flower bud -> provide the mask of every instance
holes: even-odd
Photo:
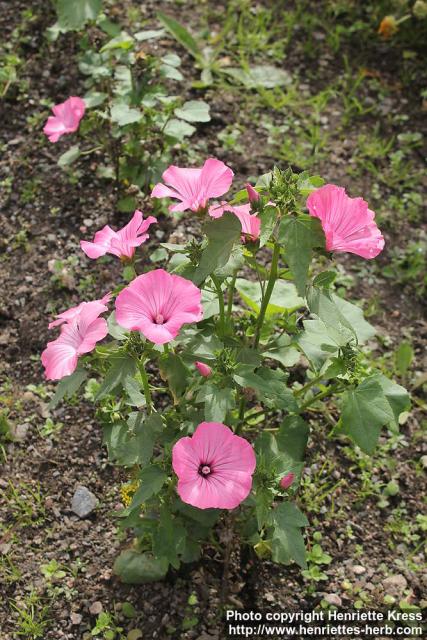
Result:
[[[295,478],[295,474],[291,472],[282,477],[280,481],[280,487],[285,490],[289,488],[292,484]]]
[[[211,375],[212,371],[211,367],[204,363],[196,360],[195,365],[199,372],[203,377],[208,377]]]
[[[249,183],[246,183],[246,188],[249,200],[251,203],[254,202],[259,201],[260,197],[259,193]]]

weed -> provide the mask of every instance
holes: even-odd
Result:
[[[48,617],[50,609],[50,604],[44,604],[36,591],[32,590],[22,601],[11,601],[11,605],[17,616],[15,632],[17,636],[25,638],[27,640],[35,640],[39,638],[44,638],[46,630],[50,621]]]
[[[45,520],[45,513],[44,500],[41,491],[40,485],[38,482],[33,485],[25,482],[20,482],[15,485],[12,481],[9,481],[8,486],[4,493],[4,495],[11,517],[18,526],[28,526],[39,525]]]

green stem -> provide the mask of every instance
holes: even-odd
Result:
[[[166,342],[163,346],[164,352],[165,354],[169,354],[169,346]]]
[[[254,346],[257,347],[259,343],[261,332],[267,309],[273,290],[277,276],[277,272],[280,250],[278,243],[275,243],[273,253],[271,266],[269,278],[265,294],[262,299],[261,307],[257,323],[254,340]]]
[[[227,318],[228,322],[230,322],[232,313],[232,309],[234,292],[237,276],[237,269],[234,273],[231,281],[228,288],[228,292],[227,313]]]
[[[236,428],[235,431],[236,434],[239,434],[242,430],[243,425],[245,417],[246,401],[246,399],[243,393],[242,394],[240,398],[239,408],[238,423]]]
[[[225,312],[224,297],[223,292],[221,288],[221,285],[217,277],[212,274],[211,277],[217,292],[219,304],[220,320],[220,333],[223,333],[225,328]]]
[[[147,373],[145,367],[143,358],[142,358],[136,362],[138,362],[138,368],[141,376],[147,408],[148,414],[152,414],[152,399],[149,384]]]
[[[325,390],[319,393],[308,400],[300,406],[300,411],[306,410],[305,409],[323,398],[331,395],[340,388],[341,385],[339,383],[329,387]]]
[[[302,395],[314,385],[318,382],[324,378],[325,377],[321,375],[316,377],[312,379],[301,388],[294,392],[294,395],[297,396]]]

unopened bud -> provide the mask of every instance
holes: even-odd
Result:
[[[259,200],[260,199],[260,195],[259,194],[254,187],[248,183],[245,184],[248,196],[250,202],[255,202]]]
[[[294,473],[291,472],[282,477],[280,481],[280,485],[282,489],[286,490],[287,489],[291,486],[294,481],[295,477]]]
[[[203,377],[207,377],[211,375],[212,371],[211,367],[204,363],[196,360],[195,365],[199,372]]]

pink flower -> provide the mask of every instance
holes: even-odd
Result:
[[[374,220],[375,213],[368,208],[368,203],[361,198],[350,198],[346,193],[344,188],[330,184],[326,184],[310,194],[307,200],[307,206],[311,215],[320,219],[326,238],[326,247],[327,251],[348,252],[353,253],[367,259],[371,259],[377,256],[382,250],[384,246],[384,239]]]
[[[94,238],[94,242],[81,241],[80,245],[82,249],[89,258],[95,259],[108,253],[112,254],[122,259],[131,259],[135,252],[135,248],[145,242],[149,236],[146,232],[152,223],[158,222],[156,218],[151,215],[143,221],[143,215],[141,211],[136,210],[132,218],[128,224],[116,232],[107,225],[102,229],[96,232]]]
[[[295,477],[294,473],[290,472],[281,478],[280,483],[280,487],[285,490],[287,489],[293,484]]]
[[[259,217],[256,214],[250,215],[250,204],[247,204],[236,206],[231,205],[225,202],[222,202],[218,205],[212,205],[209,209],[209,215],[214,218],[222,217],[225,211],[233,212],[240,220],[242,227],[242,241],[245,242],[246,240],[255,241],[259,238],[260,233],[261,221]]]
[[[62,135],[75,132],[79,127],[80,121],[84,115],[86,107],[84,100],[78,97],[70,97],[64,102],[54,106],[52,109],[54,116],[49,117],[44,127],[43,131],[48,137],[50,142],[57,142]]]
[[[56,340],[49,342],[41,357],[42,362],[45,368],[46,379],[57,380],[69,375],[76,369],[79,356],[93,350],[97,342],[103,339],[108,334],[108,328],[106,320],[98,316],[105,311],[106,307],[97,301],[93,303],[84,303],[75,308],[81,310],[62,326],[60,335]]]
[[[212,368],[206,364],[202,362],[196,360],[195,365],[199,372],[203,377],[208,377],[210,376],[212,372]]]
[[[201,290],[190,281],[178,275],[172,275],[161,269],[157,269],[137,277],[126,288],[121,291],[116,300],[116,320],[122,326],[130,330],[140,331],[145,337],[156,344],[163,344],[171,341],[177,336],[183,324],[200,321],[203,316],[201,301]]]
[[[208,158],[202,168],[181,168],[171,165],[163,174],[162,178],[166,184],[158,183],[150,195],[157,198],[170,197],[178,199],[180,203],[170,206],[169,211],[184,211],[188,209],[197,212],[206,209],[209,198],[218,198],[229,190],[234,175],[231,169],[222,162],[213,158]]]
[[[55,316],[57,319],[48,324],[48,329],[58,326],[66,322],[70,322],[79,315],[85,307],[89,307],[93,310],[99,310],[98,315],[108,310],[107,305],[111,298],[111,293],[108,293],[99,300],[87,302],[83,302],[78,305],[67,310]]]
[[[235,509],[248,495],[252,486],[252,477],[256,464],[255,452],[249,442],[243,438],[234,434],[229,427],[223,424],[214,422],[202,422],[196,429],[192,437],[183,437],[174,446],[172,452],[172,466],[178,478],[177,491],[184,502],[201,509],[212,508]]]
[[[249,200],[251,203],[254,202],[259,201],[260,197],[259,193],[256,190],[253,186],[248,183],[247,182],[245,186],[246,188]]]

